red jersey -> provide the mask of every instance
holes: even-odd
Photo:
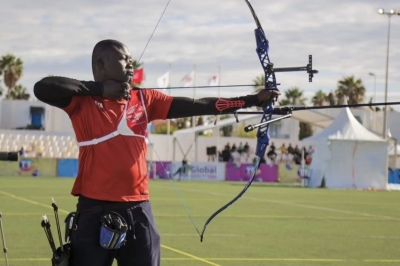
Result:
[[[146,158],[147,146],[145,139],[147,132],[147,123],[157,119],[166,119],[173,97],[161,93],[155,90],[130,90],[131,97],[128,104],[126,100],[117,101],[105,99],[98,96],[79,96],[73,97],[71,103],[63,109],[67,112],[72,122],[77,141],[81,145],[79,151],[79,170],[71,193],[76,196],[81,195],[93,199],[118,202],[125,201],[140,201],[149,199],[147,168]],[[133,132],[130,136],[121,133],[114,136],[112,132],[118,132],[122,124]],[[97,143],[96,139],[101,139],[113,135],[107,139]]]

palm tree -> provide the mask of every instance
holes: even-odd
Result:
[[[302,91],[297,87],[292,87],[284,92],[285,98],[280,101],[279,104],[283,106],[288,105],[306,105],[306,101],[307,99],[303,97],[303,91]]]
[[[8,88],[6,97],[10,99],[11,92],[14,88],[15,87],[18,80],[19,80],[23,73],[23,63],[21,59],[20,58],[16,58],[15,56],[11,54],[6,54],[8,55],[3,56],[0,61],[0,74],[4,74],[4,82],[7,88]]]
[[[357,79],[356,80],[354,76],[348,76],[343,79],[338,81],[338,87],[335,93],[338,100],[338,104],[343,104],[344,102],[344,96],[347,96],[348,100],[348,104],[355,104],[362,103],[364,100],[366,90],[363,84],[362,83],[361,79]]]
[[[336,105],[336,99],[334,93],[330,92],[327,97],[327,99],[329,103],[330,106],[332,106]]]
[[[303,97],[303,91],[302,91],[297,87],[293,87],[284,92],[285,98],[278,103],[282,106],[289,105],[306,105],[306,98]],[[312,126],[308,123],[302,122],[300,122],[299,127],[300,125],[299,138],[300,140],[313,134]]]
[[[314,96],[313,96],[312,100],[313,106],[323,106],[326,102],[328,99],[328,95],[321,90],[318,90]]]
[[[253,84],[252,84],[254,88],[255,92],[258,92],[264,89],[265,87],[265,75],[261,75],[257,77],[253,80]]]
[[[132,60],[132,65],[134,69],[135,70],[140,68],[143,64],[143,62],[139,62],[136,60]]]
[[[26,88],[21,85],[16,85],[13,89],[6,97],[6,99],[18,99],[27,100],[30,98],[30,94],[28,93],[27,92]]]

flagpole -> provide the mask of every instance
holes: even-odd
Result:
[[[219,161],[219,157],[220,141],[220,127],[218,127],[216,131],[217,133],[217,152],[216,156],[217,158],[217,162]],[[222,85],[221,84],[221,69],[219,64],[218,66],[218,86]],[[220,116],[216,116],[216,121],[218,124],[220,120],[219,117]],[[220,98],[220,87],[218,87],[218,98]]]
[[[193,67],[193,99],[195,99],[196,95],[196,64],[194,64]],[[194,145],[195,160],[196,162],[198,161],[198,157],[197,153],[198,149],[197,144],[197,135],[195,131],[194,134],[195,147]],[[192,116],[192,128],[196,127],[195,126],[196,118],[195,116]]]
[[[169,154],[170,146],[170,119],[167,119],[167,150],[168,159],[169,159],[170,153]],[[169,64],[169,71],[168,82],[167,87],[171,87],[170,80],[171,80],[170,78],[172,67],[170,62]],[[168,92],[169,97],[171,93],[169,89]]]
[[[218,86],[222,85],[221,84],[220,79],[221,81],[221,69],[219,64],[218,66]],[[218,87],[218,98],[220,98],[220,87]]]
[[[194,64],[193,67],[193,99],[197,98],[196,97],[196,64]],[[195,116],[192,116],[192,127],[195,127]]]

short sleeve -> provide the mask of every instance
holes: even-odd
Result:
[[[148,118],[148,122],[159,119],[164,120],[166,119],[170,108],[173,97],[152,89],[144,89],[142,90],[144,97],[144,99],[146,107]]]

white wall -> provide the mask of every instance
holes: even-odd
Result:
[[[45,111],[43,124],[46,131],[73,132],[72,125],[68,116],[65,112],[58,108],[51,106],[39,101],[13,100],[2,100],[0,103],[0,129],[14,129],[20,127],[25,127],[30,124],[31,124],[30,107],[44,107]]]
[[[243,145],[248,142],[250,149],[250,159],[254,159],[257,139],[247,138],[225,137],[207,137],[199,136],[197,142],[197,153],[196,150],[196,146],[194,138],[194,134],[190,135],[182,136],[176,139],[174,144],[174,136],[154,134],[149,134],[149,140],[150,138],[148,157],[149,160],[167,160],[180,161],[184,158],[184,153],[188,153],[186,158],[190,161],[196,161],[196,152],[197,154],[197,161],[202,162],[208,161],[208,157],[206,154],[206,148],[212,146],[217,146],[217,150],[222,150],[228,142],[231,146],[235,143],[237,147],[241,141]],[[285,139],[271,139],[270,144],[274,143],[277,149],[284,143],[287,147],[290,142],[293,146],[298,145],[302,148],[303,142]],[[177,142],[179,142],[182,147],[183,153],[180,149]]]

